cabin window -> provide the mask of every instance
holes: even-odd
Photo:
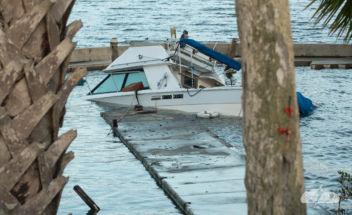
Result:
[[[176,99],[183,99],[183,94],[173,94],[173,98]]]
[[[148,84],[146,80],[146,77],[143,71],[130,71],[130,73],[120,73],[110,74],[92,90],[92,93],[95,94],[107,93],[120,91],[125,87],[131,84],[139,82],[143,82],[144,88],[149,88]]]
[[[161,96],[159,95],[155,95],[157,96],[151,96],[151,100],[161,100]]]
[[[114,80],[114,84],[116,84],[115,90],[116,92],[116,86],[119,92],[120,90],[121,92],[122,87],[126,74],[116,74],[112,75],[112,76]]]
[[[93,90],[93,92],[98,94],[101,93],[105,93],[121,91],[124,79],[125,79],[126,74],[115,74],[113,75],[108,75],[103,81],[97,88]]]
[[[148,88],[148,83],[146,82],[146,78],[144,72],[139,72],[137,73],[129,73],[125,84],[125,87],[133,83],[142,82],[144,87],[144,88]]]
[[[168,99],[172,99],[172,95],[162,95],[162,98],[163,100]]]

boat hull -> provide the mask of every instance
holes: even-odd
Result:
[[[242,88],[226,87],[217,87],[215,88],[206,88],[201,90],[197,89],[190,89],[188,92],[187,89],[163,90],[144,90],[138,92],[138,100],[140,104],[145,107],[153,107],[165,109],[176,110],[192,113],[195,113],[203,111],[214,111],[218,112],[222,115],[233,116],[242,116],[241,105]],[[89,95],[84,99],[118,107],[134,105],[138,104],[136,97],[134,92],[119,92],[115,93]]]

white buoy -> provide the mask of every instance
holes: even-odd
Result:
[[[197,117],[202,118],[214,118],[219,116],[219,113],[214,111],[205,111],[197,113]]]

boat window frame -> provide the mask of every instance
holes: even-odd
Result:
[[[187,73],[180,73],[180,75],[181,83],[184,88],[194,89],[199,89],[199,76],[195,74],[194,73],[193,78],[192,77],[192,75],[188,70]],[[191,79],[193,79],[193,84],[194,85],[193,88],[192,87],[192,86],[185,83],[185,77],[189,78]],[[190,74],[187,74],[188,73]]]
[[[127,81],[128,77],[130,73],[140,73],[140,74],[146,82],[148,86],[149,87],[145,87],[141,90],[145,90],[150,89],[150,86],[145,74],[144,70],[141,68],[139,69],[131,70],[127,70],[115,72],[108,73],[106,77],[96,86],[87,94],[90,95],[96,95],[108,93],[112,93],[123,92],[122,89],[124,88]],[[94,91],[102,85],[108,78],[112,78],[116,91],[110,92],[98,93],[94,93]],[[121,90],[119,92],[117,86],[113,77],[114,74],[126,74],[124,78],[123,82],[121,86]]]

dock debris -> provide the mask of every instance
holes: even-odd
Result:
[[[96,211],[100,211],[100,209],[96,204],[83,190],[79,185],[75,185],[73,189],[81,198],[92,210]]]

